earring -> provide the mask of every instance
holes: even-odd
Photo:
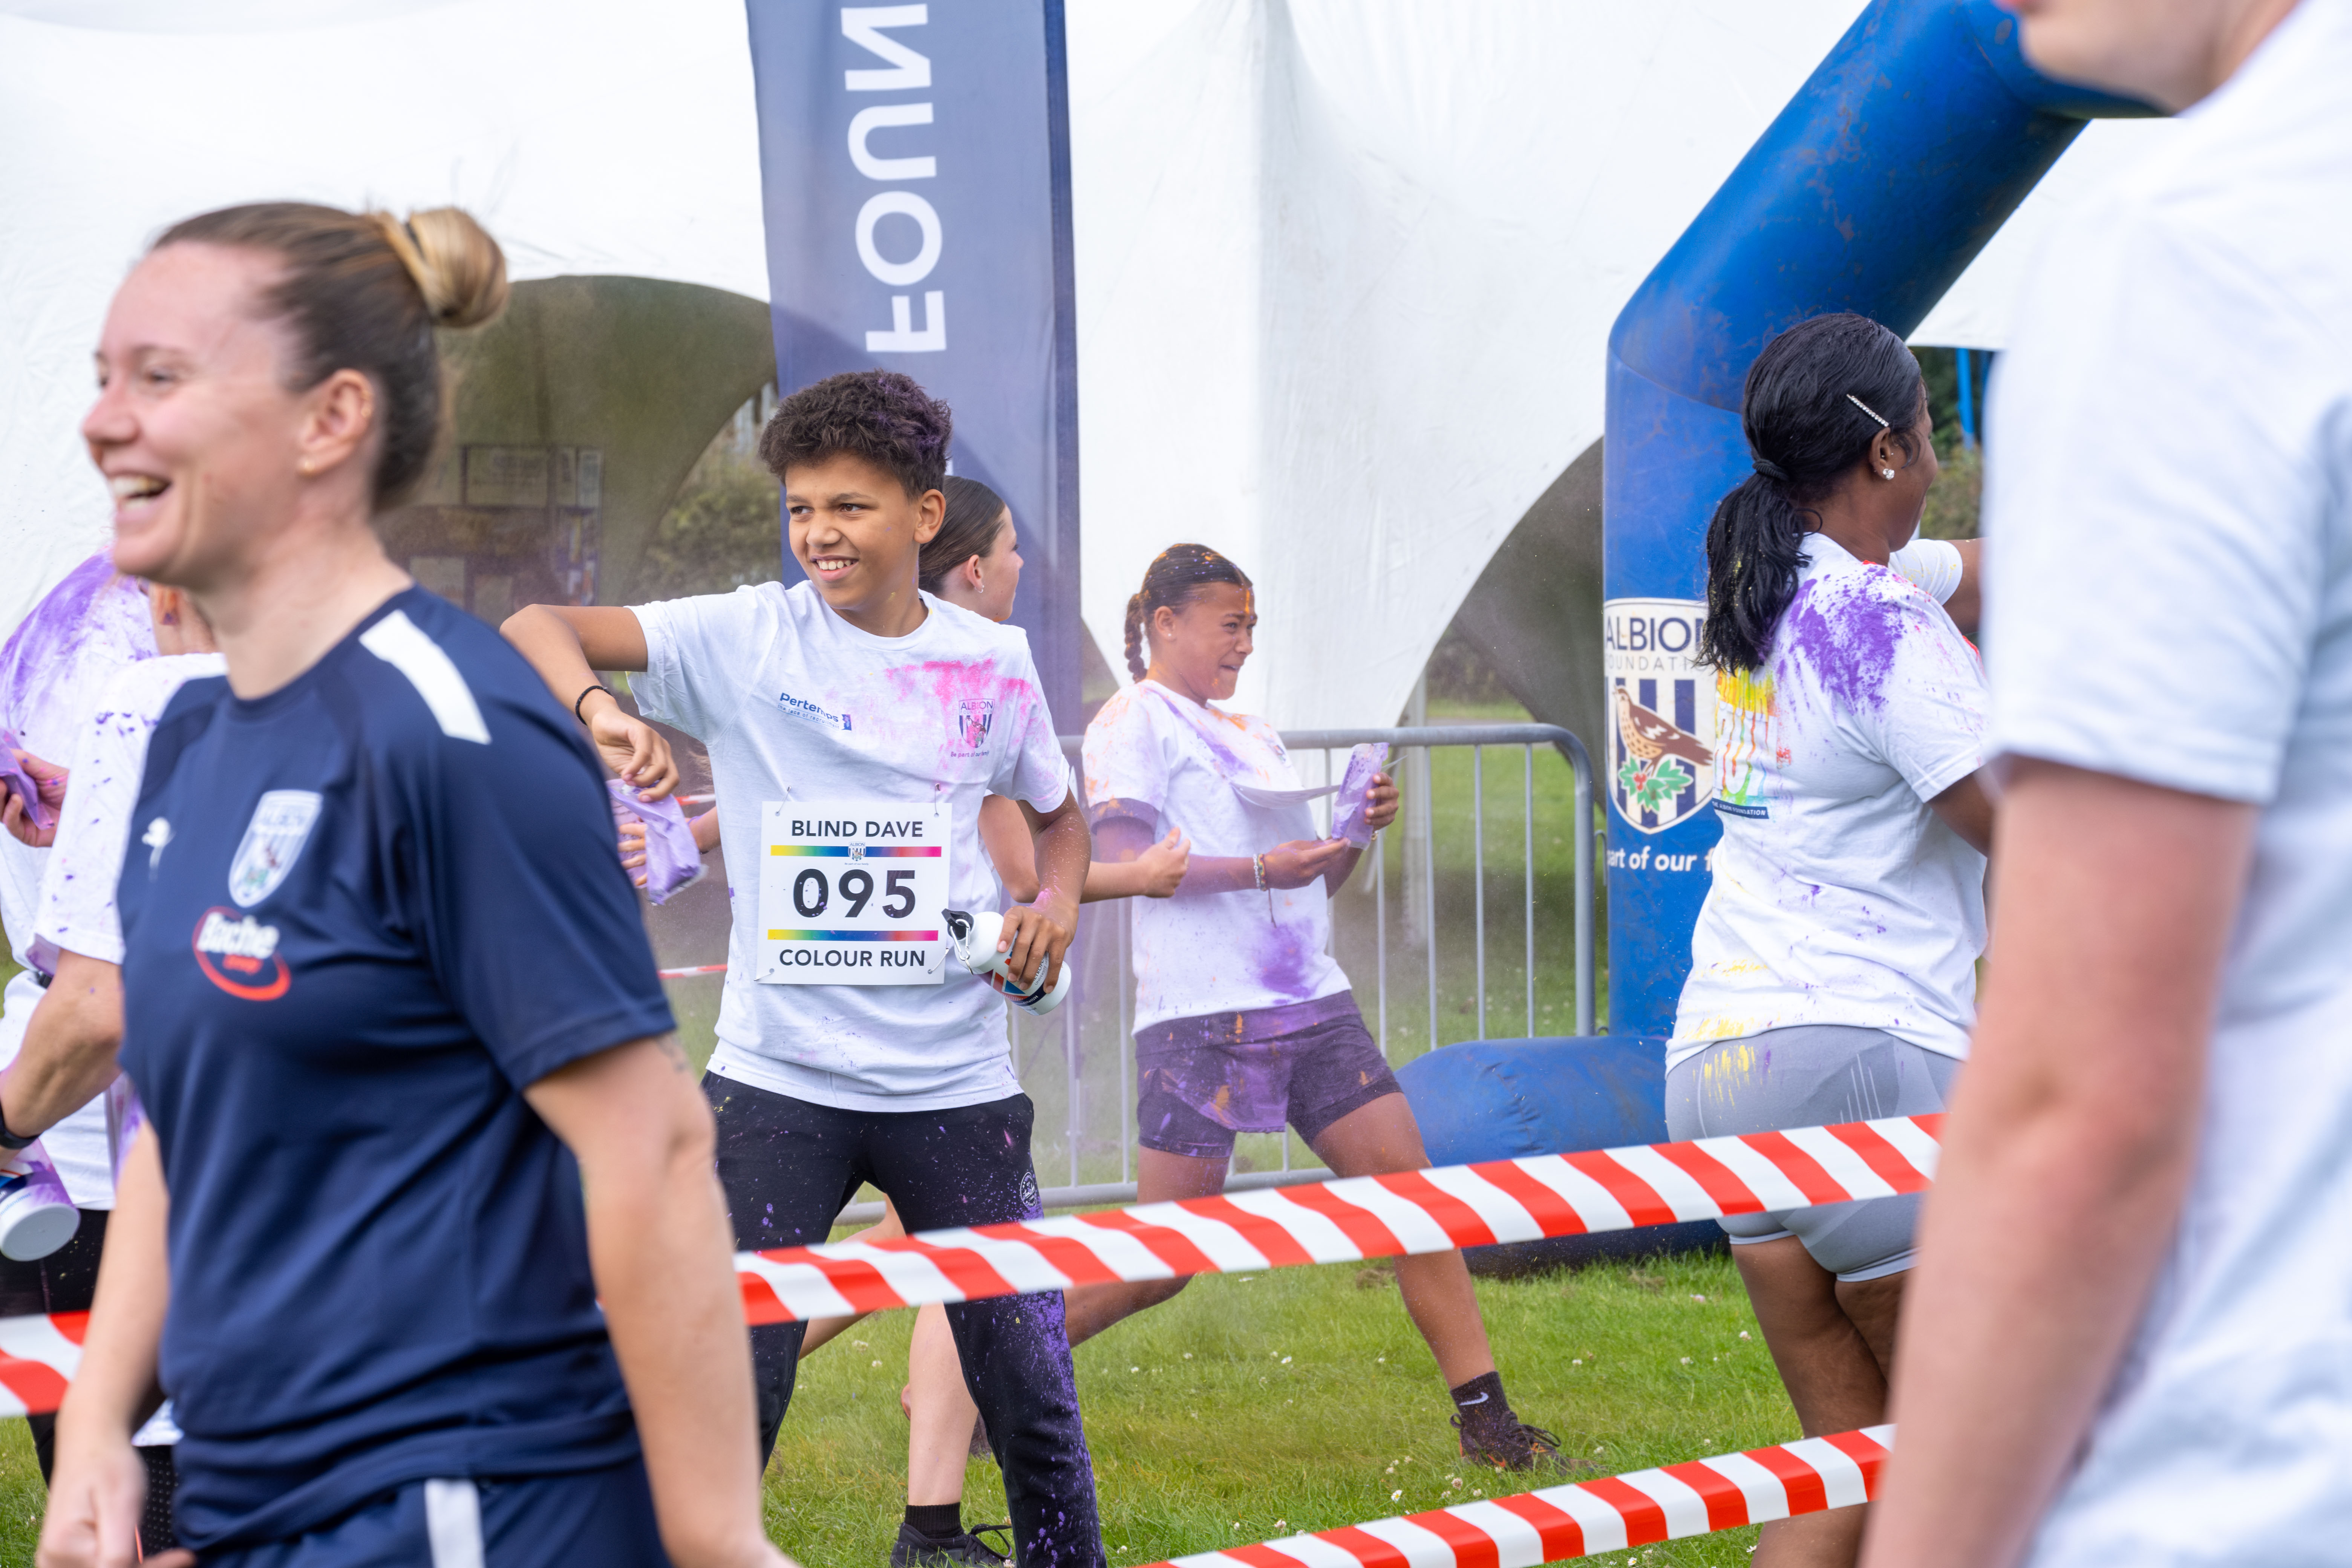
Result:
[[[1895,476],[1895,471],[1890,468],[1880,469],[1883,479],[1891,481]]]
[[[310,477],[314,471],[314,465],[310,458],[305,458],[298,462],[298,473],[304,477]]]

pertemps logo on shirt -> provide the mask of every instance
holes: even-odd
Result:
[[[820,705],[785,692],[778,694],[777,702],[782,711],[842,732],[849,732],[853,728],[852,716],[845,713],[835,713]]]
[[[296,860],[321,808],[321,795],[310,791],[278,790],[263,794],[232,862],[228,879],[230,894],[238,906],[248,909],[264,900],[282,884]]]
[[[215,906],[204,912],[194,932],[193,945],[198,964],[207,978],[222,991],[244,1000],[270,1001],[285,995],[290,985],[290,972],[278,951],[280,931],[274,926],[265,925],[236,910]]]

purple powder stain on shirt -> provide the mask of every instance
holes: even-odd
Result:
[[[1904,604],[1881,597],[1867,574],[1860,577],[1811,578],[1801,584],[1782,619],[1776,637],[1775,660],[1795,658],[1809,666],[1824,692],[1849,708],[1883,706],[1883,688],[1912,616]]]
[[[19,731],[29,727],[35,704],[47,689],[63,685],[68,673],[93,643],[102,642],[128,649],[133,660],[152,657],[156,653],[144,595],[130,581],[116,574],[108,553],[101,552],[83,561],[35,605],[0,647],[0,722]]]
[[[646,890],[651,902],[658,906],[701,874],[701,859],[690,826],[673,796],[649,803],[637,799],[637,789],[617,779],[605,781],[616,826],[637,820],[645,825]]]

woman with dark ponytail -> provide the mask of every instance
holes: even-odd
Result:
[[[1913,537],[1937,467],[1918,364],[1898,336],[1863,316],[1838,313],[1801,321],[1768,343],[1747,374],[1741,414],[1756,471],[1722,499],[1707,529],[1708,596],[1700,655],[1717,670],[1716,806],[1724,826],[1667,1056],[1667,1125],[1676,1140],[1940,1111],[1974,1020],[1974,965],[1985,944],[1983,885],[1992,812],[1979,778],[1986,706],[1982,667],[1945,604],[1974,619],[1974,552]],[[1774,1360],[1809,1436],[1885,1421],[1885,1384],[1919,1199],[1909,1196],[1723,1220]],[[1759,1568],[1844,1568],[1856,1559],[1864,1521],[1855,1510],[1767,1524],[1755,1560]]]
[[[1087,730],[1084,787],[1098,857],[1129,859],[1171,826],[1190,835],[1195,851],[1173,899],[1134,907],[1140,1198],[1147,1203],[1221,1194],[1238,1132],[1297,1131],[1340,1176],[1422,1170],[1429,1163],[1412,1112],[1354,1003],[1348,977],[1329,956],[1329,900],[1352,874],[1361,848],[1346,837],[1319,838],[1307,804],[1265,795],[1299,787],[1279,734],[1265,721],[1212,705],[1232,700],[1258,622],[1251,580],[1231,561],[1201,544],[1178,544],[1154,559],[1125,614],[1126,661],[1136,683],[1106,704]],[[1512,1471],[1563,1468],[1550,1435],[1519,1421],[1506,1397],[1461,1254],[1450,1251],[1399,1260],[1397,1284],[1454,1396],[1464,1458]],[[1177,1293],[1181,1279],[1071,1290],[1066,1318],[1073,1344]],[[1375,830],[1394,820],[1399,795],[1386,773],[1373,774],[1363,823]]]

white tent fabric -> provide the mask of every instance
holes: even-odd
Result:
[[[1642,6],[1557,0],[1069,0],[1087,617],[1116,670],[1123,604],[1158,549],[1191,538],[1231,552],[1258,581],[1265,620],[1239,701],[1284,723],[1358,724],[1392,720],[1439,634],[1501,539],[1549,482],[1601,433],[1604,337],[1622,301],[1859,9],[1859,0],[1662,0]],[[767,296],[755,127],[742,0],[674,0],[657,10],[604,0],[0,0],[0,627],[104,539],[106,506],[75,435],[105,300],[148,236],[176,216],[236,201],[286,196],[391,206],[466,204],[502,238],[518,278],[627,273]],[[2135,154],[2161,126],[2096,126],[1923,330],[1924,341],[1999,344],[2021,263],[2080,163],[2095,174]]]

